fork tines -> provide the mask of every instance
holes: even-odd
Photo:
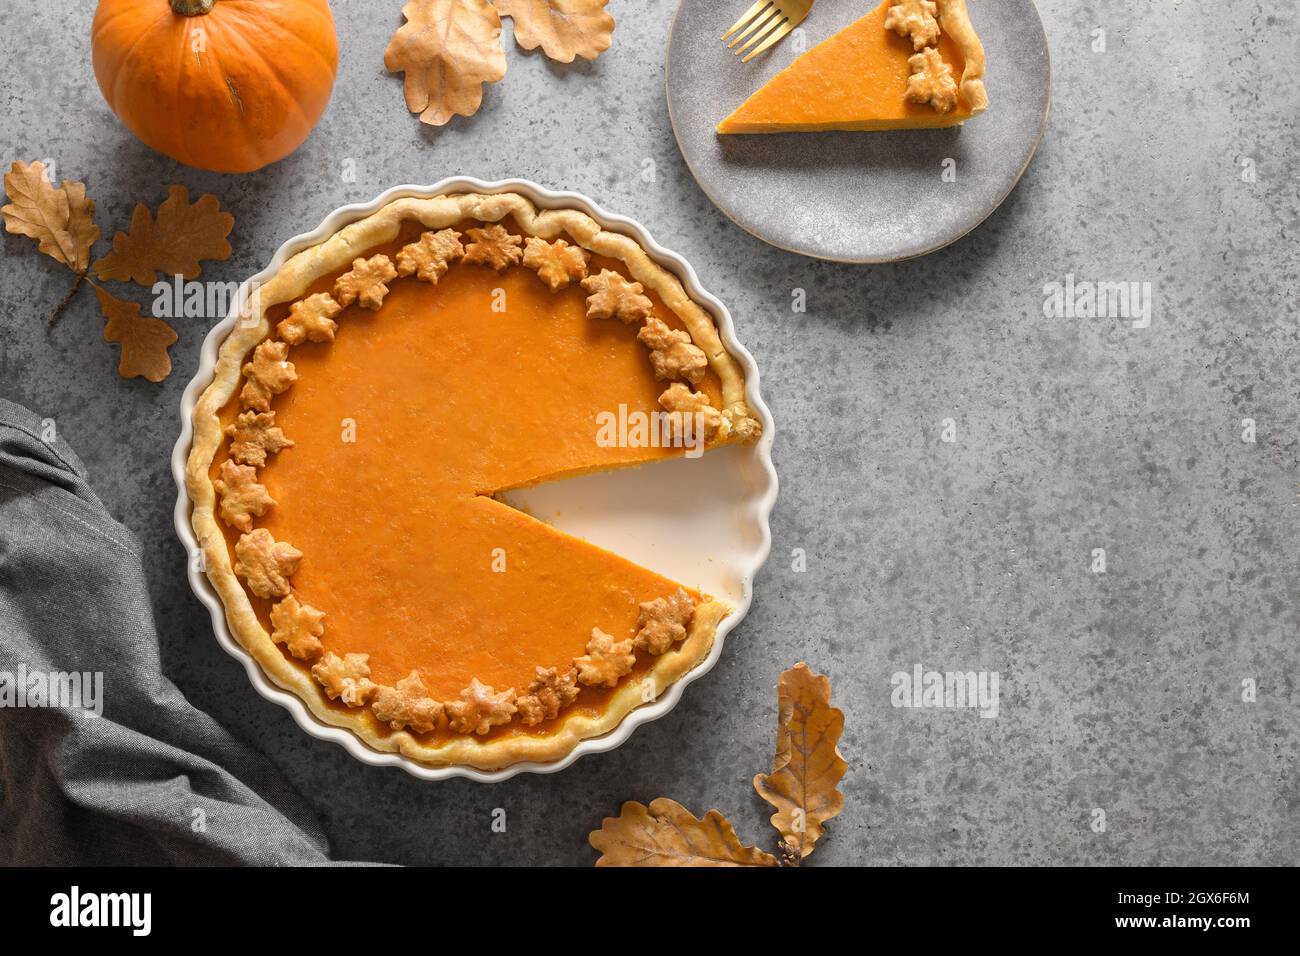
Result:
[[[788,11],[776,0],[758,0],[721,36],[724,41],[730,40],[727,45],[738,56],[744,53],[743,62],[747,62],[785,37],[795,27],[795,22]]]

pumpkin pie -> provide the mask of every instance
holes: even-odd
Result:
[[[886,0],[879,7],[801,55],[716,126],[720,134],[849,130],[870,131],[948,127],[960,124],[987,110],[988,100],[984,84],[985,57],[983,47],[969,17],[966,0]]]
[[[425,765],[500,768],[519,761],[555,761],[584,739],[605,733],[702,662],[729,607],[716,598],[566,533],[505,504],[500,493],[564,477],[641,465],[758,438],[762,424],[746,402],[743,369],[724,347],[712,317],[639,244],[572,209],[538,210],[520,194],[457,194],[395,201],[286,261],[261,287],[220,348],[214,379],[197,403],[187,477],[194,530],[231,630],[273,682],[299,696],[319,720],[349,730],[375,750],[401,753]],[[612,419],[642,427],[610,428]]]

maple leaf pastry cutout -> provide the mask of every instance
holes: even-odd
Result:
[[[396,731],[405,727],[417,733],[429,732],[433,729],[442,713],[443,705],[431,698],[417,671],[413,670],[393,687],[379,686],[376,691],[371,706],[375,718]]]
[[[234,573],[245,579],[250,591],[262,598],[283,598],[290,593],[290,578],[297,570],[303,556],[301,552],[287,543],[276,541],[267,529],[258,529],[240,536],[235,546],[236,558]]]
[[[329,697],[351,707],[360,707],[367,703],[379,689],[369,678],[368,654],[352,653],[341,656],[327,651],[312,668],[312,673]]]
[[[467,229],[467,234],[472,241],[466,247],[464,263],[486,266],[500,272],[522,260],[521,237],[510,233],[501,225],[493,224],[480,228]]]
[[[572,282],[586,278],[588,258],[586,251],[561,239],[551,242],[535,237],[530,237],[526,240],[523,261],[524,266],[534,270],[552,292],[565,288]]]
[[[361,307],[372,310],[378,310],[389,290],[387,283],[397,277],[397,270],[387,255],[378,254],[368,259],[358,258],[353,261],[351,270],[338,277],[333,288],[333,298],[342,306],[346,307],[356,301]]]
[[[233,424],[226,426],[225,434],[230,440],[229,455],[235,462],[261,468],[266,464],[267,456],[293,446],[294,442],[286,437],[281,428],[275,426],[275,411],[263,412],[247,411],[241,413]]]
[[[87,197],[84,184],[66,180],[58,187],[54,186],[44,163],[38,162],[27,164],[15,161],[3,178],[4,191],[10,200],[0,211],[6,232],[29,237],[37,241],[39,251],[66,266],[79,275],[87,271],[90,249],[101,233],[94,223],[95,203]]]
[[[99,279],[132,281],[143,286],[153,285],[159,272],[168,277],[179,274],[186,279],[195,279],[201,272],[201,260],[225,260],[233,252],[227,237],[235,225],[233,216],[221,210],[219,200],[207,193],[191,205],[185,186],[173,185],[169,190],[168,197],[159,207],[155,218],[144,204],[136,204],[128,233],[117,232],[112,243],[112,250],[91,267]]]
[[[681,383],[673,383],[659,398],[659,403],[669,414],[670,423],[675,434],[696,436],[702,428],[705,442],[717,437],[725,438],[729,430],[729,422],[717,409],[712,406],[704,393],[692,391],[689,387]],[[690,426],[685,425],[687,416],[693,418]]]
[[[599,274],[582,279],[581,286],[589,293],[587,301],[587,314],[588,318],[603,319],[616,318],[626,324],[644,320],[653,313],[653,302],[643,294],[644,288],[641,283],[628,280],[618,273],[604,268]]]
[[[708,365],[707,358],[703,350],[694,345],[689,334],[685,331],[673,329],[660,319],[650,316],[638,333],[638,340],[651,349],[650,360],[656,378],[660,380],[682,380],[696,385],[704,378]]]
[[[454,262],[462,257],[465,251],[461,241],[461,233],[447,227],[441,230],[424,232],[416,242],[404,246],[396,255],[397,271],[400,276],[416,275],[419,280],[436,284]]]
[[[312,606],[299,601],[295,595],[291,594],[272,607],[270,618],[272,629],[272,640],[279,644],[284,644],[294,657],[306,660],[314,659],[322,653],[323,646],[319,638],[323,635],[325,614]]]
[[[929,48],[908,58],[911,72],[905,96],[910,101],[922,104],[929,103],[938,113],[947,113],[957,105],[959,87],[954,78],[952,67],[944,61],[936,48]]]
[[[593,61],[611,45],[615,21],[605,10],[607,0],[493,0],[498,12],[513,19],[516,43],[524,50],[533,50],[540,46],[547,57],[558,62],[571,63],[576,56]]]
[[[290,316],[277,324],[277,332],[281,339],[291,345],[298,345],[305,341],[320,342],[333,342],[338,324],[332,320],[342,311],[342,307],[329,293],[318,293],[293,303],[290,307]]]
[[[893,0],[893,4],[886,14],[883,27],[893,30],[902,37],[911,37],[915,51],[919,51],[938,42],[940,34],[940,26],[936,17],[938,5],[932,0]]]
[[[578,680],[585,685],[614,687],[620,678],[631,671],[635,663],[632,639],[615,642],[613,636],[593,627],[591,638],[586,647],[587,654],[573,661],[578,670]]]
[[[240,394],[244,408],[268,413],[271,399],[291,387],[298,377],[293,363],[288,361],[289,345],[283,342],[267,340],[259,344],[254,351],[253,360],[243,366],[242,372],[246,379]]]
[[[515,704],[521,720],[526,726],[534,726],[545,720],[555,719],[562,708],[573,702],[581,691],[577,684],[577,669],[571,666],[561,671],[554,667],[546,668],[538,666],[535,670],[535,676],[528,686],[526,694],[517,698]]]
[[[227,460],[222,463],[219,477],[213,481],[213,487],[220,499],[220,514],[225,523],[243,532],[251,531],[252,517],[264,515],[275,503],[265,487],[257,481],[257,469],[250,465],[243,465]]]
[[[676,642],[684,639],[694,615],[695,602],[684,589],[679,588],[676,593],[666,598],[662,597],[641,604],[637,631],[633,640],[634,648],[644,650],[654,655],[662,655]]]
[[[491,685],[485,685],[473,677],[469,686],[461,691],[459,700],[448,702],[444,705],[451,729],[462,734],[485,734],[494,726],[508,723],[516,712],[514,688],[496,694]]]

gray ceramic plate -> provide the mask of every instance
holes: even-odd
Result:
[[[745,230],[775,246],[812,257],[849,262],[889,262],[930,253],[966,235],[992,213],[1013,189],[1033,156],[1047,121],[1051,88],[1050,56],[1040,17],[1032,0],[971,0],[971,17],[986,48],[990,111],[958,128],[924,131],[718,136],[714,125],[797,55],[793,36],[744,65],[718,39],[748,5],[748,0],[682,0],[671,29],[666,62],[666,91],[671,120],[681,150],[699,185],[719,208]],[[819,0],[801,27],[809,48],[873,9],[872,0]],[[943,182],[943,160],[955,159],[956,182]]]

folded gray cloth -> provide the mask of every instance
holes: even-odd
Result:
[[[131,533],[114,521],[88,486],[84,469],[74,453],[28,410],[0,399],[0,788],[0,862],[11,864],[310,864],[327,862],[327,842],[312,811],[270,764],[189,702],[163,674],[138,544]]]

